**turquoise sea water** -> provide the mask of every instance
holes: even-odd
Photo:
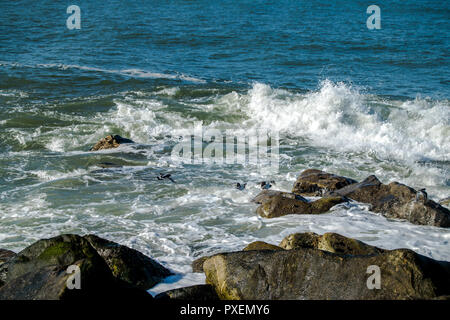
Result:
[[[450,261],[449,232],[441,228],[417,226],[401,221],[391,221],[371,212],[364,205],[336,206],[329,214],[318,216],[290,216],[269,220],[259,218],[249,200],[259,192],[256,182],[266,179],[276,180],[276,189],[289,191],[301,170],[313,167],[359,179],[375,173],[383,182],[399,181],[415,188],[426,187],[431,198],[436,200],[450,196],[450,101],[449,6],[446,1],[383,1],[378,4],[365,1],[79,1],[16,1],[0,3],[0,246],[18,251],[38,239],[65,233],[94,233],[143,251],[179,273],[186,283],[202,282],[200,276],[190,274],[190,261],[202,255],[241,248],[255,239],[275,243],[294,231],[336,232],[387,248],[407,247],[434,258]],[[269,128],[280,133],[280,170],[267,176],[256,166],[176,163],[170,153],[180,137],[190,133],[190,127],[200,124],[206,129],[227,130],[237,137]],[[87,152],[99,139],[112,133],[133,139],[137,144],[95,153]],[[67,6],[77,4],[81,10],[81,30],[67,30]],[[368,30],[366,7],[376,4],[381,8],[381,30]],[[171,172],[177,183],[157,181],[159,172]],[[99,162],[114,162],[124,167],[105,169],[98,167]],[[248,182],[248,188],[243,192],[233,188],[236,181]]]

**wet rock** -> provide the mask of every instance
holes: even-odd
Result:
[[[112,272],[104,260],[90,244],[88,240],[76,235],[62,235],[54,238],[40,240],[20,252],[0,266],[6,268],[5,284],[0,288],[0,299],[81,299],[135,299],[140,298],[147,299],[152,298],[147,292],[129,284],[113,276]],[[71,289],[67,287],[68,280],[73,276],[68,271],[69,266],[78,266],[80,271],[81,289]]]
[[[12,251],[5,249],[0,249],[0,265],[5,262],[14,257],[15,255],[16,257],[16,253]]]
[[[99,150],[115,148],[119,147],[120,144],[131,143],[135,143],[131,140],[126,138],[124,138],[118,135],[108,135],[108,136],[102,139],[93,146],[90,150],[91,151],[95,151]]]
[[[278,217],[290,214],[319,214],[327,212],[333,206],[348,200],[343,197],[335,196],[325,197],[309,203],[305,198],[299,198],[292,194],[281,192],[277,193],[267,194],[259,194],[256,198],[260,206],[255,210],[259,215],[265,218],[271,218]]]
[[[392,218],[405,219],[415,224],[436,226],[443,227],[450,227],[450,211],[446,208],[428,198],[426,201],[416,200],[417,191],[412,188],[397,182],[393,182],[386,185],[380,182],[376,176],[372,175],[367,178],[362,182],[350,185],[336,191],[330,192],[329,195],[336,196],[344,196],[356,201],[371,204],[371,211],[381,213],[384,217]]]
[[[193,273],[203,273],[203,265],[204,261],[210,257],[208,256],[204,256],[206,257],[201,257],[193,261],[191,265],[192,267]]]
[[[262,203],[270,201],[273,197],[279,196],[290,199],[296,200],[300,200],[305,202],[309,201],[305,198],[299,195],[293,193],[285,192],[274,190],[263,190],[254,198],[251,201],[258,204],[262,204]]]
[[[94,235],[88,235],[84,237],[105,261],[112,272],[113,276],[139,288],[146,290],[152,287],[163,279],[173,274],[172,272],[161,265],[157,262],[138,251]]]
[[[256,250],[282,250],[284,249],[278,246],[261,241],[256,241],[247,245],[243,250],[243,251]]]
[[[363,255],[378,254],[383,252],[386,250],[372,246],[371,246],[355,239],[349,238],[336,233],[327,233],[320,235],[310,232],[305,233],[298,233],[292,234],[284,238],[280,244],[279,247],[283,248],[287,250],[302,248],[306,248],[317,249],[338,254],[351,255]]]
[[[292,192],[296,194],[300,194],[308,196],[322,196],[325,192],[337,190],[352,184],[357,183],[357,181],[346,177],[336,175],[319,170],[315,169],[307,169],[301,173],[294,185]]]
[[[159,294],[155,296],[155,299],[172,300],[210,301],[219,300],[219,298],[213,286],[209,285],[195,285],[192,286],[170,290]]]
[[[224,253],[215,255],[206,260],[203,266],[207,283],[213,285],[220,298],[240,300],[305,299],[333,300],[338,299],[363,300],[378,299],[436,299],[450,294],[450,262],[437,261],[406,249],[383,250],[350,240],[344,240],[345,245],[341,247],[342,236],[328,236],[330,244],[326,245],[326,249],[346,254],[334,253],[312,248],[322,241],[312,234],[308,234],[300,245],[290,250],[258,250]],[[381,272],[380,289],[369,289],[368,283],[373,272],[368,273],[368,266],[378,266]],[[358,253],[353,255],[347,253]]]

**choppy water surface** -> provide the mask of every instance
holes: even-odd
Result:
[[[292,232],[336,232],[385,248],[409,248],[430,257],[450,261],[450,232],[445,229],[389,220],[369,211],[365,205],[338,205],[327,214],[315,216],[287,216],[275,219],[263,219],[255,214],[255,205],[248,202],[260,191],[255,182],[267,179],[275,180],[277,189],[289,191],[299,173],[306,168],[318,168],[360,180],[374,173],[385,183],[398,181],[416,188],[425,187],[433,200],[449,197],[450,131],[449,48],[448,5],[440,1],[382,2],[382,30],[370,31],[366,28],[366,3],[341,1],[331,3],[296,1],[262,2],[256,1],[136,2],[124,4],[119,1],[78,1],[82,11],[82,30],[70,31],[65,28],[66,6],[49,1],[32,8],[24,0],[0,5],[0,247],[19,251],[34,241],[63,233],[93,233],[130,246],[150,255],[182,275],[181,284],[203,282],[202,275],[191,275],[190,262],[197,257],[217,252],[242,249],[249,242],[259,240],[276,243]],[[269,177],[253,165],[182,164],[173,160],[170,152],[179,139],[200,123],[204,129],[220,129],[241,137],[267,128],[280,132],[280,170]],[[138,143],[95,153],[87,152],[93,144],[111,132],[130,138]],[[171,172],[177,184],[155,179],[160,172]],[[122,168],[99,168],[100,161],[121,164]],[[234,190],[235,181],[249,182],[245,191]]]

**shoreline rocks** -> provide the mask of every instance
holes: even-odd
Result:
[[[298,234],[294,237],[289,235],[281,244],[292,244],[292,238],[307,240],[298,242],[290,250],[251,250],[216,254],[205,260],[203,266],[207,283],[212,285],[221,299],[241,300],[304,299],[336,300],[347,299],[354,300],[389,299],[435,299],[450,295],[450,262],[437,261],[418,254],[408,249],[385,250],[371,246],[359,241],[336,234],[325,234],[321,236],[314,234]],[[381,271],[381,289],[368,289],[368,266],[377,266]],[[317,245],[322,242],[329,244],[325,246]]]
[[[7,261],[0,266],[4,280],[0,288],[0,299],[7,300],[12,299],[17,300],[43,299],[45,300],[102,298],[121,299],[149,299],[153,298],[143,288],[156,283],[163,279],[170,271],[137,251],[107,240],[92,235],[84,236],[65,234],[53,238],[40,240],[29,246]],[[81,289],[70,289],[66,286],[71,273],[67,272],[69,266],[77,266],[80,271]]]
[[[118,135],[108,135],[95,144],[90,150],[91,151],[95,151],[109,149],[116,148],[120,146],[122,144],[130,143],[134,143],[135,142],[129,139],[125,138],[124,138]]]
[[[352,184],[357,183],[357,181],[346,177],[340,176],[315,169],[307,169],[302,172],[299,176],[294,184],[292,191],[295,194],[301,194],[307,196],[322,196],[324,192],[337,190]]]

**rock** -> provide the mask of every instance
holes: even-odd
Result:
[[[84,237],[105,261],[115,277],[139,288],[146,290],[152,287],[163,279],[173,274],[172,272],[150,258],[138,251],[116,243],[111,241],[106,240],[94,235],[88,235]]]
[[[124,138],[118,135],[108,135],[108,136],[102,139],[93,146],[90,150],[91,151],[95,151],[99,150],[115,148],[119,147],[120,144],[131,143],[135,143],[131,140],[126,138]]]
[[[209,301],[220,300],[213,286],[209,285],[195,285],[192,286],[170,290],[159,294],[155,296],[155,299],[174,300],[182,300]]]
[[[340,196],[325,197],[309,203],[307,200],[297,198],[291,194],[285,193],[279,193],[277,194],[260,194],[255,198],[261,205],[255,210],[259,215],[265,218],[271,218],[283,216],[289,214],[319,214],[327,212],[333,206],[348,200]]]
[[[0,249],[0,265],[5,262],[14,257],[15,255],[16,257],[16,253],[12,251],[5,249]]]
[[[310,196],[321,196],[324,192],[337,190],[352,184],[357,183],[357,181],[346,177],[336,175],[319,170],[315,169],[307,169],[301,173],[294,185],[292,192],[296,194],[300,194]]]
[[[279,247],[283,248],[287,250],[302,248],[308,248],[317,249],[329,252],[346,255],[363,255],[378,254],[384,252],[385,250],[364,243],[355,239],[345,237],[336,233],[326,233],[321,236],[315,233],[309,232],[305,233],[298,233],[292,234],[284,238],[280,244]]]
[[[0,266],[6,268],[5,284],[0,289],[0,300],[17,299],[24,300],[33,299],[97,299],[101,298],[116,299],[134,299],[141,298],[148,299],[152,297],[147,292],[114,277],[105,261],[90,244],[85,238],[75,235],[62,235],[54,238],[40,240],[20,252]],[[80,270],[81,289],[68,289],[67,282],[72,275],[67,272],[69,266],[78,266]]]
[[[204,256],[206,257],[201,257],[193,261],[191,265],[192,267],[193,273],[203,273],[203,265],[204,261],[210,257],[208,256]]]
[[[350,185],[336,191],[330,192],[329,195],[336,196],[344,196],[356,201],[371,204],[371,211],[381,213],[384,217],[392,218],[405,219],[415,224],[436,226],[441,227],[450,227],[450,211],[446,208],[435,202],[429,199],[426,201],[416,201],[416,197],[417,191],[412,188],[397,182],[393,182],[387,185],[381,183],[376,176],[372,175],[367,178],[362,182]]]
[[[358,253],[358,255],[340,254],[311,248],[299,247],[289,250],[258,250],[224,253],[215,255],[206,260],[203,266],[207,283],[213,285],[220,299],[245,300],[287,300],[294,299],[298,300],[309,299],[329,300],[348,299],[353,300],[390,299],[436,299],[450,294],[450,262],[437,261],[406,249],[372,251],[357,242],[353,243],[349,240],[344,242],[356,244],[356,247],[332,248],[337,251]],[[368,266],[379,266],[381,273],[381,289],[369,289],[367,285],[373,272],[368,273]],[[314,247],[315,237],[307,234],[306,239],[310,239]],[[359,253],[370,252],[366,255]]]
[[[448,198],[441,199],[439,202],[439,204],[443,206],[450,207],[450,197],[446,197]]]
[[[243,251],[256,250],[282,250],[284,249],[280,247],[275,245],[260,241],[256,241],[247,245],[243,250]]]
[[[300,200],[306,202],[308,202],[308,200],[301,196],[293,193],[285,192],[274,190],[263,190],[254,198],[251,201],[258,204],[263,204],[261,203],[266,202],[277,196],[281,196],[282,197],[296,200]]]

